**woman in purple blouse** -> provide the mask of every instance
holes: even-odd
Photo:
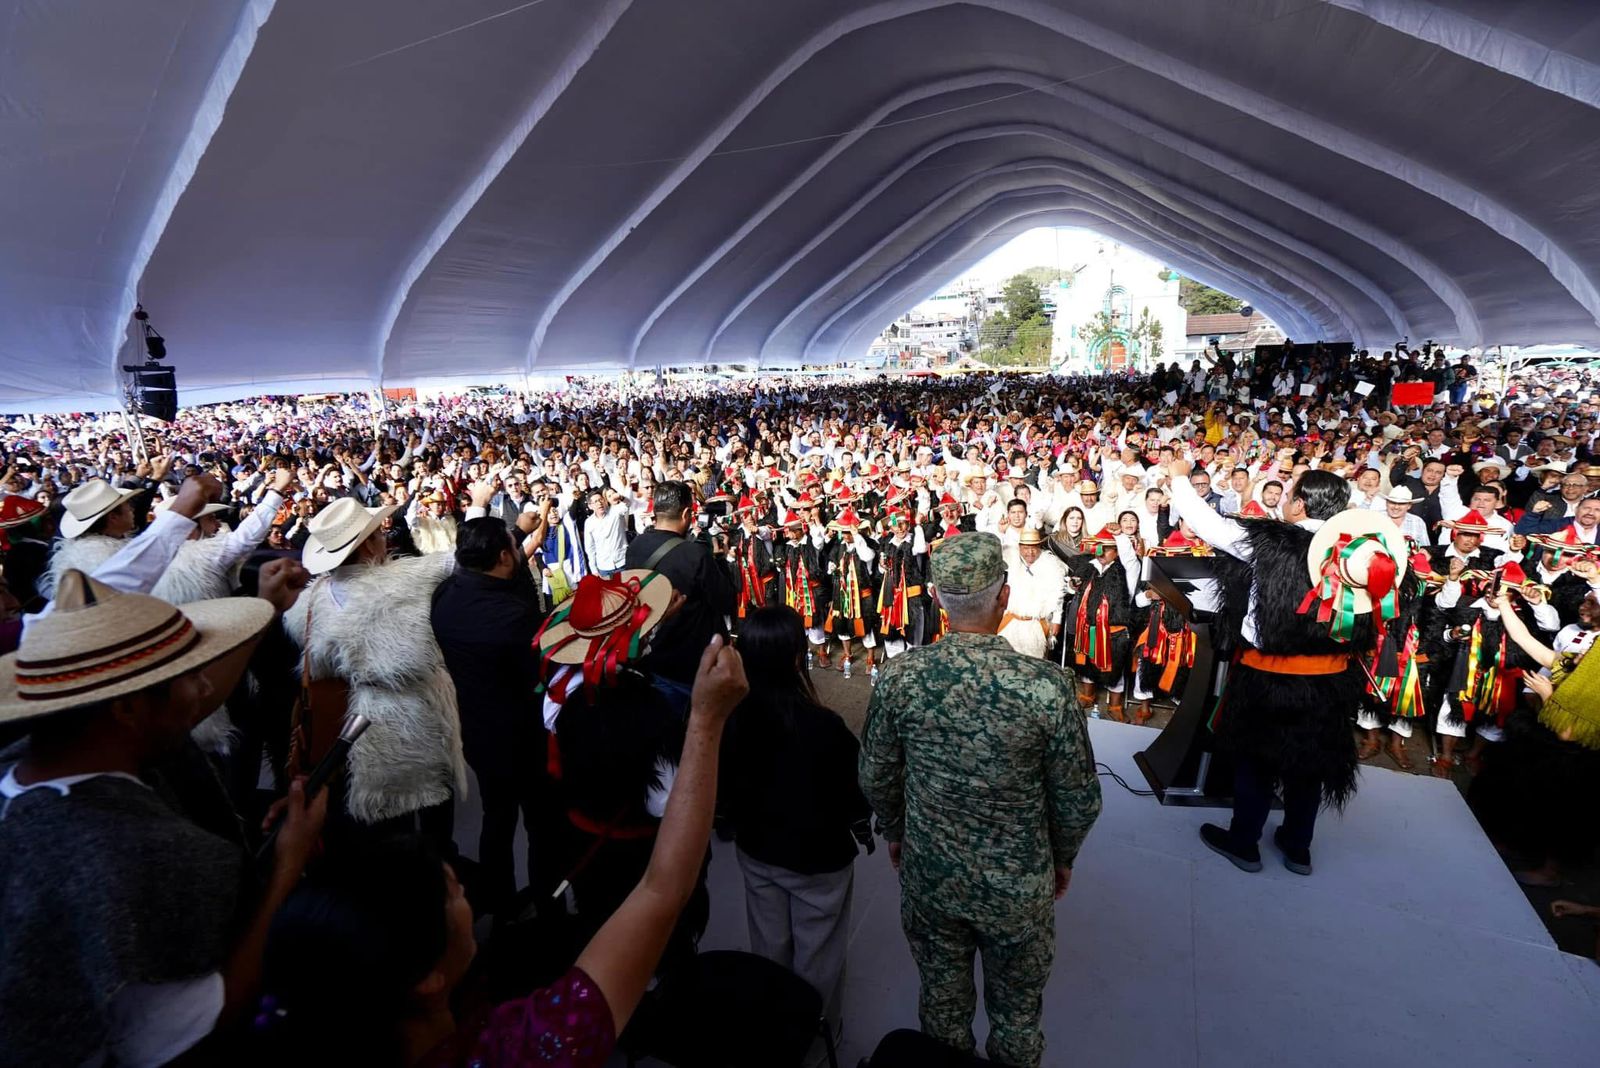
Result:
[[[334,859],[301,888],[276,918],[267,949],[262,1004],[256,1020],[257,1051],[271,1058],[278,1049],[295,1065],[367,1065],[598,1068],[606,1062],[652,975],[679,914],[695,886],[709,842],[721,735],[728,716],[748,691],[740,656],[717,637],[705,652],[694,687],[683,755],[646,873],[558,982],[457,1026],[450,999],[475,955],[471,909],[451,868],[408,849]]]

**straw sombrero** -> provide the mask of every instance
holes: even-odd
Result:
[[[149,595],[119,592],[77,570],[69,568],[58,581],[53,611],[30,622],[17,652],[0,657],[0,723],[76,708],[135,693],[200,668],[260,634],[274,617],[272,604],[257,598],[225,598],[186,603],[181,609]]]
[[[1023,528],[1019,536],[1018,546],[1042,546],[1047,543],[1043,532],[1036,527],[1030,525]]]
[[[302,565],[312,574],[322,574],[337,567],[396,510],[398,506],[366,508],[353,498],[340,498],[312,517],[307,526],[309,536],[302,553]]]
[[[614,677],[617,668],[639,656],[646,638],[663,619],[674,591],[669,580],[658,572],[630,568],[609,579],[593,574],[583,577],[573,594],[546,621],[534,641],[542,659],[555,664],[583,665],[586,684],[597,685]]]
[[[1311,605],[1320,605],[1319,620],[1332,623],[1331,632],[1334,638],[1348,638],[1354,616],[1373,612],[1375,599],[1383,618],[1392,620],[1397,611],[1397,591],[1409,564],[1409,552],[1403,535],[1386,516],[1368,509],[1345,509],[1323,524],[1314,534],[1307,558],[1307,567],[1313,588],[1301,610],[1309,612]]]
[[[99,520],[114,510],[125,501],[139,493],[138,489],[120,489],[113,487],[103,479],[96,478],[88,481],[72,490],[63,500],[65,511],[60,521],[60,532],[64,538],[75,538],[85,533]]]

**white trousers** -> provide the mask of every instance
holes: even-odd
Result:
[[[736,853],[744,876],[747,920],[751,951],[788,968],[813,985],[823,997],[825,1014],[836,1032],[839,1028],[842,1003],[842,982],[846,964],[853,879],[853,864],[837,872],[807,875],[760,862],[740,850]]]
[[[1413,725],[1411,720],[1398,718],[1389,723],[1389,729],[1401,737],[1410,739],[1413,733]],[[1357,724],[1361,729],[1368,730],[1377,729],[1380,725],[1379,719],[1364,708],[1358,712]]]

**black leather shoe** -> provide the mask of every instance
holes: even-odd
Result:
[[[1274,830],[1274,844],[1281,854],[1285,868],[1298,875],[1307,876],[1312,874],[1312,865],[1309,849],[1289,849],[1284,841],[1282,825]]]
[[[1207,847],[1227,859],[1242,871],[1253,873],[1261,871],[1263,867],[1257,846],[1250,846],[1247,851],[1239,848],[1233,841],[1227,829],[1214,824],[1206,823],[1200,827],[1200,836]]]

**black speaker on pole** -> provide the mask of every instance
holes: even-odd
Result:
[[[170,423],[176,418],[178,405],[175,371],[172,367],[155,364],[123,368],[133,376],[132,394],[135,411]]]
[[[132,377],[129,390],[133,410],[169,423],[175,419],[178,406],[175,369],[158,362],[166,356],[165,339],[150,325],[148,313],[138,304],[133,315],[140,329],[147,357],[143,365],[123,365],[123,371]]]

